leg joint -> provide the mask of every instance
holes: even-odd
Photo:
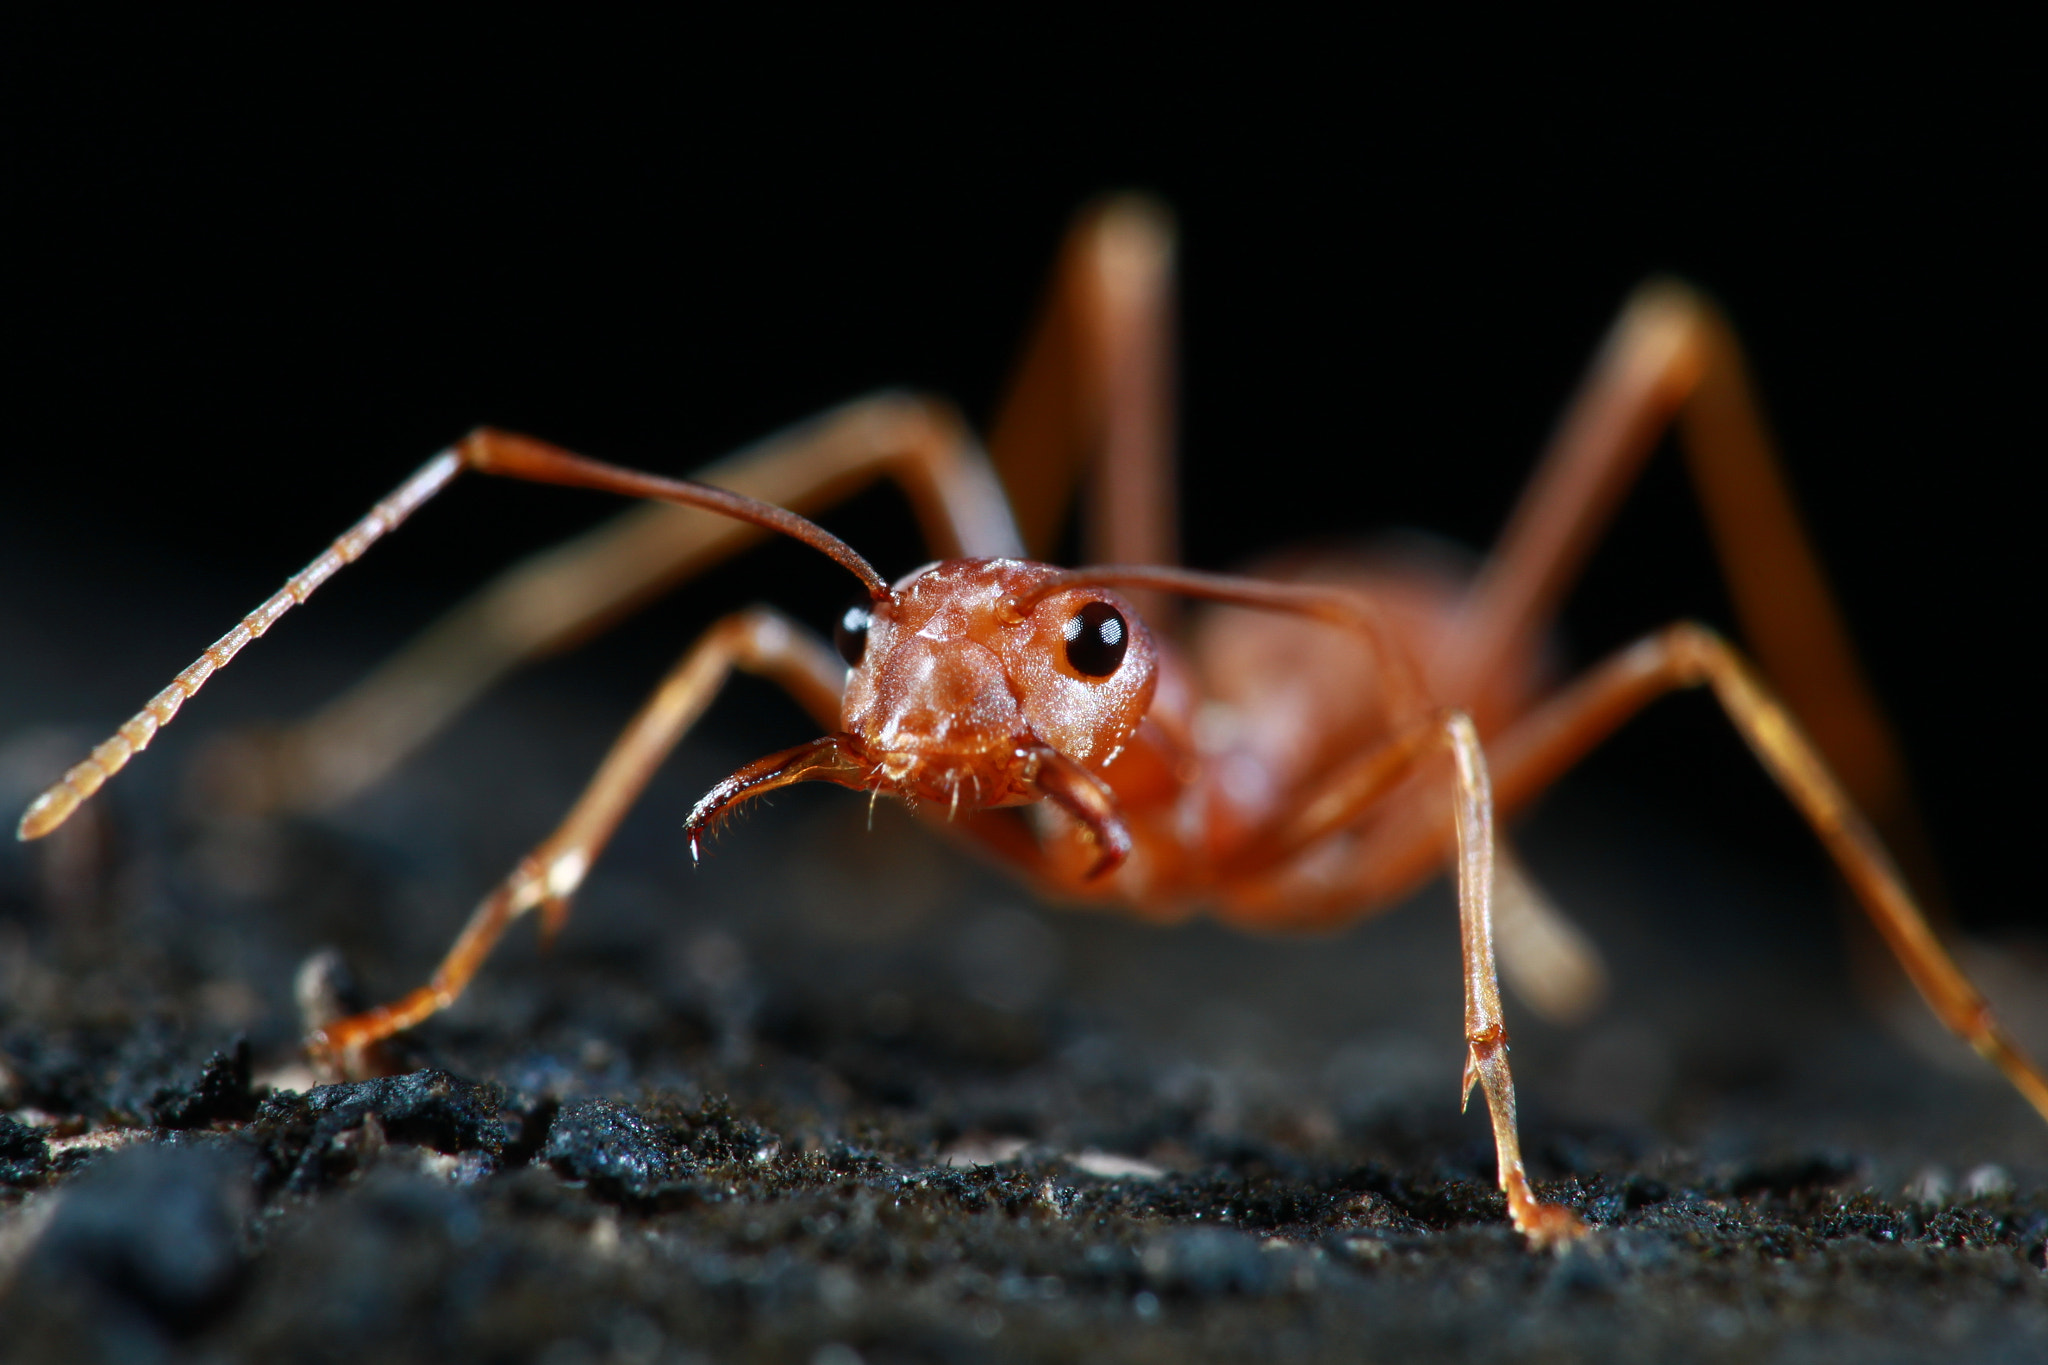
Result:
[[[484,472],[492,471],[494,451],[509,439],[517,439],[507,432],[488,426],[478,426],[466,433],[454,446],[455,451],[466,467]]]
[[[908,389],[885,389],[857,402],[854,408],[870,421],[882,426],[898,441],[913,445],[922,444],[950,449],[965,440],[968,430],[965,418],[953,404],[938,396]]]
[[[1695,621],[1682,621],[1664,629],[1656,639],[1666,652],[1679,682],[1687,686],[1696,686],[1708,682],[1716,671],[1726,664],[1733,652],[1725,639],[1711,628]]]
[[[1495,1022],[1468,1032],[1467,1041],[1474,1053],[1483,1056],[1488,1056],[1506,1046],[1508,1042],[1508,1036],[1503,1024]]]
[[[796,625],[781,612],[767,606],[753,606],[734,613],[719,621],[711,633],[730,654],[734,666],[748,672],[761,672],[771,670],[788,656],[798,635]]]

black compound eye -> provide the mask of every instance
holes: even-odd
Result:
[[[1090,602],[1064,623],[1063,630],[1068,662],[1077,672],[1090,677],[1107,677],[1115,672],[1124,658],[1128,643],[1127,623],[1121,613],[1107,602]]]
[[[833,633],[834,642],[840,654],[849,666],[857,667],[862,661],[872,622],[872,605],[870,599],[861,597],[848,605],[836,620]]]

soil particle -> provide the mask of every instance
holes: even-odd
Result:
[[[142,1144],[105,1155],[69,1185],[28,1258],[7,1301],[11,1359],[163,1359],[176,1343],[197,1336],[229,1307],[246,1271],[240,1236],[251,1205],[247,1153],[224,1148]]]
[[[39,1131],[12,1119],[0,1117],[0,1183],[17,1186],[27,1186],[39,1183],[50,1170],[51,1156],[47,1141]]]
[[[594,1190],[616,1199],[653,1201],[686,1187],[686,1177],[698,1166],[684,1141],[685,1135],[640,1115],[624,1105],[602,1099],[586,1099],[561,1106],[550,1126],[540,1158],[565,1178],[586,1181]]]
[[[1250,1234],[1222,1228],[1187,1228],[1164,1232],[1147,1243],[1139,1259],[1148,1288],[1163,1293],[1180,1293],[1199,1298],[1233,1294],[1257,1296],[1273,1292],[1292,1281],[1283,1263],[1294,1259],[1273,1254],[1292,1250],[1284,1243],[1264,1248]]]
[[[434,1069],[407,1075],[319,1087],[304,1093],[285,1091],[266,1098],[254,1114],[253,1135],[264,1157],[264,1184],[306,1194],[369,1162],[387,1143],[413,1144],[444,1153],[476,1153],[482,1169],[493,1169],[505,1145],[507,1120],[500,1116],[504,1093],[495,1087],[474,1084]]]
[[[214,1053],[206,1062],[197,1081],[189,1086],[173,1086],[160,1089],[147,1105],[154,1126],[171,1129],[203,1128],[218,1121],[241,1121],[253,1117],[258,1103],[251,1089],[250,1051],[246,1038],[237,1037],[227,1051]]]

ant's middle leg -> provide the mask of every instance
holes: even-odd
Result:
[[[374,1068],[374,1045],[454,1004],[510,923],[532,910],[540,910],[543,940],[552,938],[566,922],[571,897],[659,765],[701,715],[733,669],[761,675],[786,689],[824,729],[836,727],[844,665],[828,648],[779,613],[759,607],[730,616],[713,626],[676,666],[615,742],[568,816],[481,903],[426,985],[391,1003],[313,1030],[308,1045],[314,1055],[348,1075]]]
[[[1647,638],[1587,673],[1488,743],[1499,806],[1510,812],[1529,801],[1652,700],[1684,687],[1709,686],[1740,734],[1819,838],[1885,942],[1939,1019],[2002,1072],[2038,1112],[2048,1119],[2048,1078],[2021,1052],[1937,937],[1879,838],[1800,723],[1733,648],[1700,625],[1680,624]],[[1351,855],[1349,881],[1305,886],[1283,866],[1243,892],[1247,914],[1278,905],[1293,910],[1286,927],[1311,928],[1338,923],[1361,902],[1382,903],[1417,884],[1442,865],[1453,834],[1438,804],[1425,799],[1386,809]],[[1368,761],[1337,776],[1344,800],[1304,803],[1322,809],[1327,830],[1342,828],[1387,796],[1388,782],[1368,783]]]
[[[1673,689],[1709,686],[1742,737],[1819,838],[1875,927],[1921,995],[1945,1025],[1999,1069],[2044,1118],[2048,1118],[2048,1078],[2015,1044],[1934,932],[1900,871],[1820,746],[1741,655],[1712,631],[1682,623],[1641,641],[1585,675],[1491,744],[1503,807],[1512,808],[1536,794],[1643,706]]]

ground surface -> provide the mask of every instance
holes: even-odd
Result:
[[[207,724],[168,738],[60,842],[0,851],[0,1346],[6,1359],[441,1361],[1380,1360],[2014,1361],[2048,1359],[2048,1145],[2035,1117],[1952,1046],[1915,1043],[1855,1001],[1823,877],[1787,878],[1599,794],[1564,794],[1519,836],[1537,873],[1606,946],[1619,981],[1608,1009],[1581,1030],[1545,1028],[1511,1005],[1525,1132],[1540,1186],[1582,1210],[1598,1231],[1565,1255],[1531,1255],[1504,1224],[1483,1118],[1456,1112],[1459,1016],[1453,919],[1442,891],[1330,941],[1272,941],[1047,910],[885,807],[867,831],[864,804],[836,791],[801,792],[735,828],[695,873],[675,829],[709,780],[794,736],[737,711],[665,774],[590,885],[551,959],[516,932],[462,1007],[407,1042],[398,1078],[317,1089],[296,1056],[292,977],[313,951],[335,946],[374,998],[415,984],[481,891],[562,808],[620,710],[551,676],[513,684],[379,793],[318,820],[208,819],[181,792]],[[148,688],[86,670],[55,617],[4,621],[20,648],[0,693],[0,792],[11,810],[96,734],[31,722],[53,713],[118,720]],[[333,686],[337,657],[281,651],[269,674],[250,666],[239,703],[289,712]]]

